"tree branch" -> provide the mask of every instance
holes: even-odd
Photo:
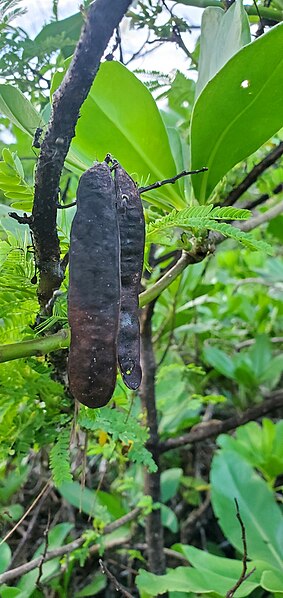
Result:
[[[265,399],[261,403],[250,408],[241,414],[237,414],[223,421],[213,420],[194,426],[190,432],[176,438],[169,439],[159,444],[159,448],[160,452],[165,452],[174,448],[178,448],[185,445],[196,443],[234,429],[249,422],[257,419],[283,406],[283,391],[274,391],[271,396],[271,398]]]
[[[46,134],[42,143],[35,176],[35,192],[31,228],[33,235],[36,262],[40,275],[38,294],[40,306],[43,308],[52,296],[54,290],[59,288],[64,276],[60,263],[60,246],[56,228],[57,202],[60,176],[71,141],[75,134],[75,129],[80,109],[88,94],[93,81],[99,68],[102,56],[113,33],[131,3],[131,0],[120,0],[114,3],[110,0],[98,0],[89,7],[86,20],[70,66],[58,90],[54,93],[51,117]]]
[[[63,329],[55,334],[36,338],[31,340],[10,344],[0,346],[0,363],[20,358],[32,356],[36,356],[38,357],[57,350],[69,347],[70,341],[70,333],[69,329]]]
[[[152,341],[152,319],[155,301],[151,301],[141,313],[141,363],[143,375],[140,390],[140,394],[143,411],[146,413],[146,422],[149,429],[149,438],[146,444],[147,448],[152,454],[154,460],[157,466],[157,472],[144,471],[144,494],[151,496],[153,503],[160,503],[160,479],[159,456],[159,444],[158,427],[155,394],[155,377],[156,367]],[[146,516],[146,536],[148,563],[150,570],[156,574],[164,574],[166,569],[166,564],[164,552],[164,545],[163,528],[161,520],[161,509],[154,509]]]
[[[233,224],[238,228],[244,232],[248,232],[256,228],[261,225],[270,221],[283,212],[283,201],[282,201],[271,208],[265,212],[259,214],[253,217],[249,220],[239,224],[237,223]]]
[[[281,157],[283,153],[283,142],[281,142],[271,151],[257,164],[253,168],[238,186],[233,189],[229,194],[225,200],[221,205],[226,206],[233,205],[244,193],[257,180],[261,174],[277,161],[279,157]]]
[[[283,183],[279,183],[272,191],[271,194],[266,193],[261,195],[255,199],[251,201],[248,201],[241,205],[241,207],[252,210],[256,207],[262,204],[267,201],[271,197],[280,193],[283,191]]]
[[[40,566],[42,559],[42,554],[40,556],[22,565],[0,575],[0,584],[8,582],[19,577]],[[64,554],[68,554],[81,547],[85,541],[85,537],[82,536],[67,544],[47,552],[44,559],[44,563],[45,563],[54,558],[63,556]],[[141,508],[135,508],[124,516],[109,524],[104,529],[104,535],[108,534],[112,532],[125,524],[137,518],[141,511]],[[124,539],[119,538],[105,543],[105,550],[112,548],[124,543]],[[90,547],[90,554],[96,554],[100,552],[101,548],[101,544],[96,544]]]

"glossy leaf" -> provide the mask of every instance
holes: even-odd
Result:
[[[281,94],[283,83],[283,24],[279,24],[252,43],[243,48],[231,58],[204,88],[195,105],[192,118],[191,139],[192,169],[198,168],[200,164],[207,166],[209,171],[192,178],[196,198],[204,203],[210,195],[218,182],[232,167],[255,151],[283,126],[283,104]],[[272,110],[268,110],[267,106],[272,106]]]
[[[75,593],[75,598],[80,598],[84,597],[89,596],[91,597],[96,595],[104,589],[106,588],[107,582],[106,576],[101,573],[96,573],[98,574],[95,574],[93,579],[91,583],[84,586],[84,588],[79,591],[80,592]]]
[[[278,570],[279,571],[265,571],[262,576],[261,584],[263,588],[269,592],[279,594],[283,594],[283,572]]]
[[[33,43],[35,48],[34,55],[36,55],[37,48],[43,43],[50,38],[63,35],[69,42],[62,48],[62,52],[64,57],[68,57],[73,52],[76,41],[79,39],[80,34],[83,23],[83,16],[81,12],[80,12],[58,21],[54,21],[44,26],[39,33],[35,38]],[[74,40],[74,43],[71,43],[71,40]]]
[[[231,450],[223,450],[213,458],[211,474],[212,494],[212,503],[215,514],[224,533],[231,543],[239,552],[243,554],[243,547],[239,523],[236,517],[234,498],[238,499],[239,509],[246,529],[248,553],[249,558],[262,560],[279,569],[283,566],[283,516],[274,499],[272,492],[266,483],[240,455]]]
[[[36,130],[42,123],[42,119],[40,115],[20,90],[9,84],[0,84],[0,112],[6,115],[11,122],[17,126],[23,131],[28,133],[33,137]]]
[[[224,449],[234,450],[253,466],[260,470],[266,479],[274,479],[283,473],[283,420],[275,424],[270,419],[263,419],[261,427],[257,422],[251,422],[238,428],[234,437],[224,434],[218,437],[218,444]]]
[[[113,519],[123,516],[126,512],[122,506],[120,500],[114,496],[108,495],[104,492],[101,491],[96,493],[86,487],[84,488],[77,482],[64,482],[59,489],[60,494],[71,504],[80,510],[92,517],[95,517],[96,513],[96,505],[106,507],[108,512],[112,515]]]
[[[179,487],[182,474],[182,469],[177,467],[173,468],[173,467],[167,470],[166,470],[161,473],[161,500],[165,503],[175,496],[176,492],[177,492]]]
[[[48,534],[48,549],[52,550],[62,545],[71,529],[73,528],[73,524],[67,523],[62,523],[55,526]],[[17,587],[21,590],[20,598],[28,598],[33,594],[38,576],[38,569],[34,569],[22,577]],[[50,576],[54,574],[59,567],[60,559],[59,557],[50,560],[43,565],[41,580],[43,582]],[[42,543],[38,549],[37,549],[32,558],[36,558],[43,553],[45,547],[45,543]]]
[[[205,361],[219,372],[226,377],[231,379],[235,379],[234,372],[234,364],[231,358],[227,355],[221,350],[216,347],[210,346],[205,346],[203,350],[203,356]]]
[[[0,573],[2,573],[6,570],[9,565],[11,558],[11,550],[9,546],[5,541],[4,543],[0,545]]]
[[[207,83],[224,65],[234,54],[251,41],[249,22],[241,0],[236,0],[227,11],[219,7],[210,6],[204,10],[202,17],[200,43],[199,73],[196,88],[196,96],[197,98]]]
[[[161,503],[160,507],[161,513],[161,519],[162,525],[168,529],[173,533],[177,533],[177,532],[179,528],[179,523],[176,515],[174,511],[166,505]]]
[[[177,171],[170,147],[167,132],[156,104],[149,91],[128,69],[118,62],[111,61],[102,64],[92,86],[89,94],[81,109],[81,115],[76,128],[76,136],[72,143],[69,158],[79,168],[84,169],[89,167],[95,159],[103,160],[107,153],[111,153],[140,184],[149,184],[156,181],[173,176]],[[178,186],[169,185],[166,189],[162,187],[154,196],[160,199],[162,205],[172,205],[180,208],[185,206],[185,202],[178,190]],[[58,87],[65,73],[57,72],[53,79],[52,92]]]
[[[211,595],[215,598],[224,598],[229,589],[234,585],[238,578],[231,571],[226,573],[226,575],[216,573],[212,570],[208,571],[205,569],[197,569],[190,567],[178,567],[175,569],[170,569],[166,575],[155,575],[141,569],[137,578],[136,582],[138,589],[148,592],[152,596],[156,596],[167,591],[194,592],[198,594],[202,593]],[[241,587],[236,594],[238,598],[244,597],[251,593],[251,591],[257,587],[258,583],[254,583],[248,580]]]

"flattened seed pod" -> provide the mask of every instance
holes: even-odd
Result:
[[[117,200],[117,208],[120,236],[121,258],[121,301],[120,326],[118,340],[118,358],[120,370],[125,384],[131,389],[135,390],[140,386],[142,374],[140,363],[140,330],[138,314],[138,296],[142,272],[144,251],[145,229],[143,210],[139,192],[133,180],[120,165],[116,164],[114,169]]]
[[[68,315],[71,332],[71,340],[68,367],[70,390],[76,399],[90,408],[102,407],[110,400],[115,388],[117,368],[117,341],[120,306],[120,253],[115,188],[110,169],[106,163],[97,163],[83,174],[80,180],[77,193],[77,211],[72,224],[69,260],[70,276],[68,299]]]

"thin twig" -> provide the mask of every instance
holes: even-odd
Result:
[[[38,516],[42,506],[46,499],[51,489],[50,485],[45,491],[38,502],[31,519],[25,532],[23,537],[18,544],[16,549],[13,554],[12,559],[10,563],[9,568],[10,569],[12,568],[18,556],[21,552],[24,546],[28,539],[31,535],[34,527],[37,521]]]
[[[36,586],[40,588],[40,581],[42,576],[43,570],[43,566],[46,556],[48,549],[48,535],[50,527],[50,510],[48,513],[48,518],[47,522],[46,527],[43,534],[44,538],[44,547],[43,552],[41,557],[41,561],[38,568],[38,576],[36,582]]]
[[[234,225],[242,231],[244,232],[248,232],[261,225],[270,221],[283,212],[283,201],[282,201],[271,208],[267,211],[255,216],[249,220],[241,223],[242,224],[235,223]]]
[[[118,581],[115,577],[110,571],[102,559],[99,559],[99,563],[102,573],[106,575],[117,592],[119,591],[125,598],[134,598],[133,595],[128,592]]]
[[[241,574],[238,580],[235,584],[226,594],[226,598],[233,598],[236,591],[242,584],[246,580],[254,573],[256,569],[255,566],[247,575],[247,561],[248,557],[247,550],[247,545],[245,525],[244,524],[240,512],[238,502],[236,498],[234,498],[235,503],[236,507],[236,516],[240,524],[241,530],[241,535],[243,547],[243,553],[242,564],[243,566]]]
[[[197,248],[192,252],[187,252],[183,251],[181,257],[173,267],[169,270],[153,285],[139,295],[139,303],[140,307],[143,307],[151,301],[160,295],[162,291],[166,289],[185,269],[189,264],[193,264],[201,261],[209,254],[210,250],[210,246],[206,247],[204,243],[203,246],[199,248],[199,254]]]
[[[283,183],[280,183],[274,188],[270,194],[268,193],[263,194],[253,200],[244,202],[241,203],[241,207],[244,208],[252,210],[265,202],[271,197],[280,193],[283,191]]]
[[[146,187],[143,187],[139,188],[139,193],[141,194],[152,190],[160,187],[167,184],[173,184],[179,179],[185,176],[201,173],[207,171],[208,169],[207,167],[203,167],[200,169],[191,171],[187,171],[185,170],[180,173],[179,173],[173,177],[159,181],[156,182]]]
[[[237,343],[235,347],[236,351],[239,351],[244,348],[252,346],[256,342],[255,339],[247,339],[247,340]],[[269,340],[274,344],[279,343],[283,343],[283,337],[273,337]]]
[[[209,422],[201,423],[193,427],[191,431],[178,437],[169,439],[159,444],[159,451],[163,452],[189,444],[193,444],[229,431],[234,429],[249,422],[257,419],[283,406],[283,391],[274,391],[268,399],[264,399],[261,403],[254,406],[248,409],[241,414],[237,414],[223,421],[211,420]]]
[[[277,161],[279,157],[283,154],[283,142],[281,142],[270,152],[257,164],[253,168],[238,186],[231,191],[225,200],[221,205],[226,206],[234,205],[234,204],[243,194],[259,177],[262,173]]]
[[[0,542],[0,547],[4,542],[8,541],[7,540],[21,524],[32,510],[41,498],[45,493],[49,487],[51,483],[49,479],[48,481],[44,486],[38,495],[27,510],[15,525],[6,535]]]
[[[8,582],[21,576],[38,567],[41,563],[42,555],[33,560],[0,575],[0,584]],[[68,554],[81,547],[85,541],[84,535],[71,542],[55,549],[47,552],[45,556],[45,562],[52,560],[54,558],[63,556],[64,554]],[[127,523],[136,519],[141,511],[138,507],[133,510],[122,517],[104,527],[104,535],[109,534]],[[125,539],[118,538],[105,543],[105,548],[108,549],[118,546],[124,543]],[[90,554],[97,554],[101,549],[101,544],[96,544],[90,547]]]

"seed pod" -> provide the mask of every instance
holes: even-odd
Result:
[[[121,301],[120,326],[118,340],[118,361],[124,383],[131,389],[135,390],[140,386],[142,374],[140,364],[140,330],[138,312],[138,296],[143,264],[145,230],[143,210],[139,192],[133,180],[120,165],[116,164],[114,169],[117,200],[117,208],[120,236],[121,258]]]
[[[91,408],[103,407],[110,400],[115,388],[117,368],[117,341],[120,306],[120,255],[115,188],[110,169],[106,163],[97,163],[84,173],[80,180],[77,193],[77,211],[72,224],[70,248],[70,278],[68,302],[68,314],[71,331],[71,342],[68,363],[68,373],[71,392],[77,400]]]

